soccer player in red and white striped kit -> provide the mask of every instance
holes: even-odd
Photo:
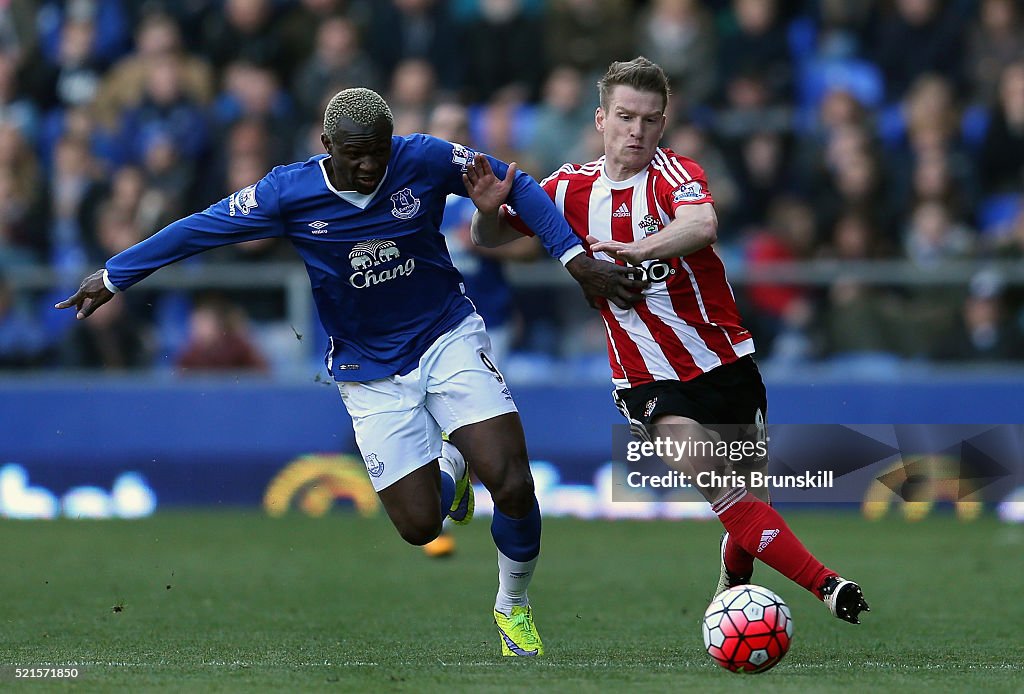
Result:
[[[587,297],[604,319],[616,403],[638,437],[683,442],[764,441],[767,403],[764,386],[753,357],[753,336],[744,328],[722,262],[712,246],[717,237],[717,218],[705,175],[698,163],[658,145],[667,124],[668,77],[659,66],[642,57],[626,62],[614,62],[599,83],[600,103],[595,116],[596,129],[603,135],[605,155],[584,165],[566,164],[541,183],[578,236],[586,240],[594,257],[630,265],[649,283],[640,302],[623,310],[598,297]],[[755,559],[759,559],[822,599],[835,617],[858,624],[860,612],[869,610],[860,586],[839,576],[811,554],[770,503],[767,489],[725,485],[699,487],[724,526],[719,583],[716,592],[750,582]],[[493,247],[532,232],[503,201],[511,178],[498,179],[480,156],[467,169],[464,179],[477,200],[487,193],[494,204],[479,208],[473,220],[473,238],[480,245]],[[695,478],[698,472],[731,470],[726,459],[692,454],[669,463]],[[732,465],[732,472],[765,471],[766,455]]]

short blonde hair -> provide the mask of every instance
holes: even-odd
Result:
[[[338,129],[342,116],[360,125],[371,126],[383,118],[392,126],[394,121],[392,113],[386,101],[374,91],[366,88],[359,87],[342,90],[332,97],[325,110],[324,119],[324,133],[332,140]]]

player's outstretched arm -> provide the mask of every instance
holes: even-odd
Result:
[[[284,233],[280,217],[276,180],[273,172],[255,184],[249,186],[202,211],[172,222],[155,234],[108,259],[104,267],[85,278],[76,294],[54,305],[56,309],[77,308],[77,319],[86,318],[120,291],[127,289],[159,269],[200,252],[224,245],[272,237]]]
[[[502,206],[515,191],[515,163],[510,164],[504,180],[496,176],[486,156],[478,153],[467,167],[463,182],[471,199],[477,207],[471,227],[471,234],[474,244],[492,248],[508,243],[522,234],[506,222]],[[627,309],[641,298],[640,291],[646,286],[643,282],[634,278],[628,269],[615,264],[596,260],[586,255],[577,245],[574,251],[571,246],[564,252],[568,255],[563,259],[566,269],[580,285],[589,304],[596,308],[600,306],[599,298],[604,298],[620,308]],[[536,189],[546,204],[555,213],[550,200],[530,178],[525,188],[519,190],[519,198],[527,202],[531,187]],[[556,214],[559,225],[566,224],[561,216]],[[540,219],[544,218],[540,210],[536,210]]]
[[[77,311],[76,318],[81,319],[87,318],[98,308],[107,302],[114,296],[114,292],[108,289],[104,281],[105,269],[100,269],[85,278],[77,292],[68,298],[55,304],[55,308],[60,309],[75,307]]]
[[[627,243],[616,241],[599,241],[595,238],[588,237],[593,252],[604,252],[614,259],[636,265],[645,260],[683,257],[710,245],[717,241],[717,216],[711,202],[702,204],[681,206],[677,209],[675,219],[658,232],[640,240]]]

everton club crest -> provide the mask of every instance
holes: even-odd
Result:
[[[410,188],[407,187],[391,195],[390,197],[393,204],[392,215],[399,219],[409,219],[416,215],[421,205],[420,200],[414,196]]]

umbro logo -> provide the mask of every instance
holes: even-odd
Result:
[[[778,535],[780,531],[777,529],[767,529],[762,531],[759,545],[757,551],[758,554],[763,551]]]
[[[616,218],[631,217],[631,212],[626,203],[624,202],[613,212],[612,216]]]
[[[312,234],[324,234],[328,233],[326,230],[328,223],[318,220],[313,222],[307,225],[313,229]]]

